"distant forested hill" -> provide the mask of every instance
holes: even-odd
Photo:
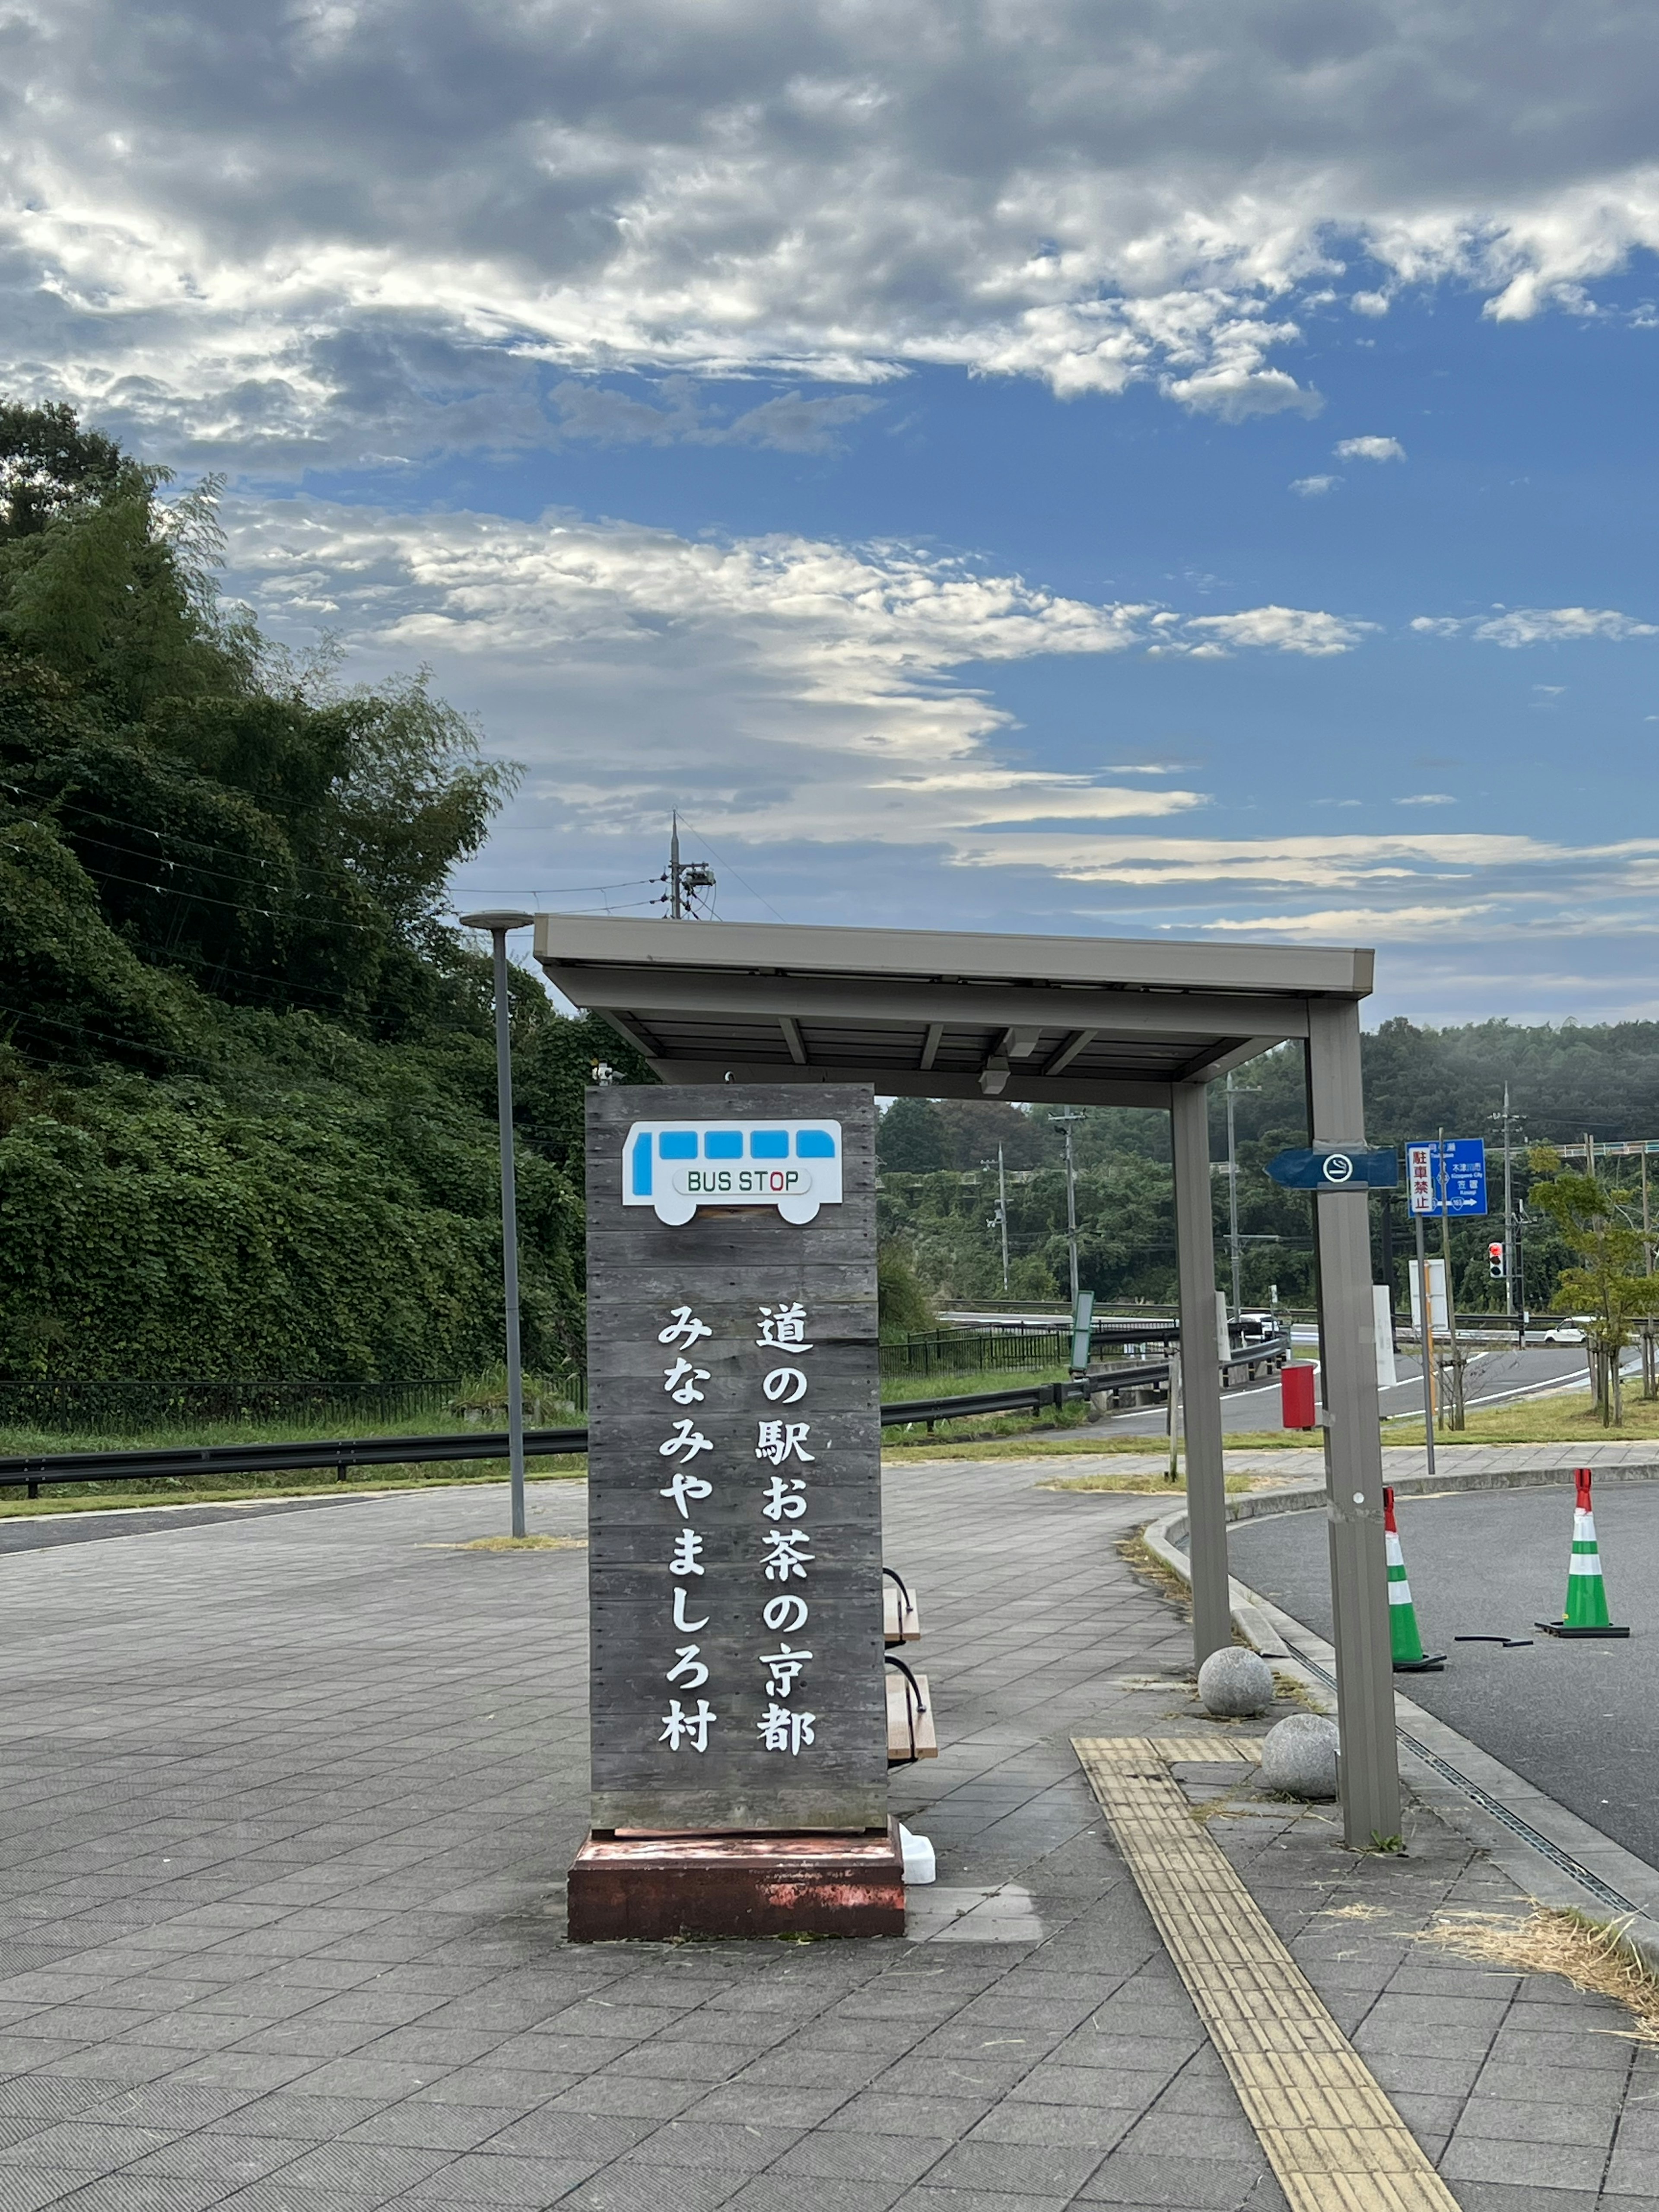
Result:
[[[1396,1018],[1363,1041],[1369,1137],[1395,1146],[1437,1133],[1485,1138],[1491,1150],[1492,1206],[1499,1208],[1504,1084],[1510,1083],[1515,1190],[1523,1202],[1531,1183],[1526,1147],[1581,1139],[1659,1136],[1659,1024],[1523,1028],[1498,1021],[1435,1031]],[[884,1116],[880,1139],[884,1232],[908,1251],[929,1291],[939,1300],[994,1298],[1002,1288],[994,1169],[1000,1140],[1007,1176],[1011,1288],[1018,1297],[1061,1297],[1067,1281],[1062,1146],[1048,1115],[991,1102],[899,1101]],[[1168,1298],[1174,1294],[1174,1255],[1166,1118],[1154,1113],[1093,1108],[1076,1127],[1082,1280],[1100,1297]],[[1285,1047],[1239,1070],[1234,1097],[1245,1302],[1264,1302],[1273,1285],[1290,1304],[1312,1297],[1306,1200],[1278,1190],[1263,1171],[1273,1152],[1306,1139],[1302,1050]],[[1460,1305],[1502,1302],[1487,1271],[1486,1243],[1504,1233],[1499,1221],[1462,1224],[1452,1237]],[[1524,1232],[1528,1304],[1545,1306],[1565,1256],[1547,1223],[1529,1219]],[[1212,1088],[1212,1158],[1226,1160],[1224,1092]],[[1225,1176],[1217,1175],[1214,1194],[1218,1238],[1229,1231]],[[1382,1212],[1374,1206],[1380,1280]],[[1407,1224],[1396,1213],[1399,1250],[1404,1255]],[[1228,1281],[1228,1253],[1223,1242],[1220,1280]],[[1659,1220],[1659,1174],[1652,1200]]]
[[[340,688],[327,668],[295,665],[218,603],[211,491],[166,502],[163,481],[61,410],[0,406],[0,1376],[411,1379],[465,1374],[500,1358],[500,1253],[489,964],[442,924],[442,889],[452,866],[477,848],[514,774],[483,757],[473,730],[417,678],[371,690]],[[527,1358],[550,1370],[581,1354],[580,1094],[597,1056],[648,1080],[613,1033],[561,1018],[529,981],[514,1006]]]

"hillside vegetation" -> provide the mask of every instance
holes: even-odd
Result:
[[[330,665],[295,663],[218,601],[213,488],[168,501],[165,481],[62,410],[0,406],[0,1376],[411,1378],[465,1375],[501,1357],[500,1249],[489,963],[443,923],[444,882],[479,844],[515,773],[483,757],[474,730],[417,676],[374,690],[341,687]],[[596,1057],[646,1080],[616,1035],[561,1018],[528,980],[514,1005],[526,1358],[554,1372],[582,1357],[580,1095]]]
[[[1459,1309],[1503,1305],[1504,1285],[1490,1278],[1486,1246],[1501,1236],[1501,1112],[1505,1079],[1510,1085],[1514,1191],[1524,1206],[1533,1183],[1529,1148],[1582,1139],[1659,1136],[1659,1024],[1523,1028],[1499,1021],[1434,1031],[1396,1018],[1363,1039],[1369,1138],[1395,1146],[1438,1133],[1486,1139],[1492,1217],[1453,1225],[1453,1252]],[[879,1139],[883,1233],[909,1256],[925,1292],[939,1304],[1000,1298],[1002,1285],[996,1166],[999,1143],[1006,1175],[1011,1293],[1017,1298],[1055,1300],[1068,1286],[1062,1146],[1047,1113],[986,1101],[929,1102],[897,1100],[884,1116]],[[1175,1295],[1175,1256],[1167,1118],[1155,1112],[1091,1108],[1075,1127],[1081,1283],[1102,1298],[1168,1300]],[[1308,1139],[1302,1050],[1285,1046],[1241,1068],[1234,1099],[1244,1302],[1263,1304],[1275,1285],[1283,1303],[1307,1304],[1313,1295],[1308,1198],[1279,1189],[1264,1172],[1273,1153]],[[1528,1304],[1545,1310],[1570,1256],[1549,1218],[1529,1208],[1522,1235]],[[1220,1283],[1229,1286],[1227,1179],[1218,1170],[1212,1191]],[[1399,1199],[1393,1206],[1395,1285],[1403,1304],[1409,1229]],[[1220,1084],[1211,1090],[1211,1158],[1226,1161],[1225,1096]],[[1632,1186],[1631,1216],[1639,1222],[1639,1166],[1609,1163],[1602,1181]],[[1372,1206],[1376,1279],[1383,1279],[1382,1206]],[[1659,1223],[1659,1172],[1655,1172],[1651,1212]]]

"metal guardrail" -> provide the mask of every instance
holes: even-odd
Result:
[[[308,1472],[332,1468],[342,1482],[355,1468],[421,1463],[455,1462],[507,1457],[509,1445],[507,1432],[465,1431],[433,1436],[372,1437],[58,1454],[33,1454],[0,1457],[0,1488],[27,1485],[29,1497],[38,1496],[40,1484],[167,1480],[189,1476]],[[586,1428],[526,1430],[525,1445],[527,1457],[581,1453],[587,1446]]]
[[[458,1463],[507,1457],[507,1433],[465,1431],[436,1436],[366,1437],[58,1454],[30,1454],[0,1457],[0,1489],[26,1487],[29,1498],[38,1498],[41,1485],[167,1480],[182,1477],[313,1472],[331,1468],[343,1483],[356,1468],[412,1464]],[[1119,1362],[1081,1376],[1006,1390],[883,1403],[879,1411],[883,1428],[1060,1405],[1079,1397],[1168,1386],[1170,1362]],[[571,1427],[527,1430],[524,1442],[527,1458],[580,1454],[587,1449],[588,1430]],[[1283,1364],[1290,1339],[1281,1336],[1237,1352],[1223,1366],[1224,1388],[1234,1372]]]

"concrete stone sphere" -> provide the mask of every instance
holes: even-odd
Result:
[[[1339,1729],[1334,1720],[1305,1711],[1291,1715],[1275,1724],[1263,1739],[1261,1767],[1263,1785],[1280,1794],[1309,1800],[1332,1800],[1338,1795],[1338,1765]]]
[[[1274,1687],[1272,1668],[1259,1655],[1241,1646],[1230,1646],[1212,1653],[1203,1662],[1197,1677],[1200,1699],[1212,1715],[1231,1717],[1253,1716],[1266,1711],[1273,1699]]]

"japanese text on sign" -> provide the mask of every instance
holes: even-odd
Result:
[[[817,1715],[796,1700],[814,1655],[810,1646],[788,1643],[811,1620],[810,1571],[816,1559],[805,1519],[811,1505],[806,1474],[775,1471],[759,1488],[754,1617],[757,1647],[781,1635],[778,1648],[754,1652],[767,1702],[757,1725],[762,1749],[795,1759],[814,1745]],[[689,1577],[705,1575],[705,1536],[694,1523],[695,1508],[714,1495],[714,1477],[691,1471],[700,1455],[715,1453],[716,1443],[688,1415],[671,1420],[656,1452],[672,1469],[657,1493],[670,1509],[673,1545],[666,1565],[672,1593],[665,1680],[670,1692],[657,1741],[671,1753],[705,1753],[734,1685],[713,1682],[700,1643],[672,1641],[708,1629],[711,1616],[699,1608]],[[756,1320],[761,1404],[794,1407],[809,1396],[809,1370],[793,1363],[812,1353],[805,1308],[793,1301],[760,1305]],[[676,1356],[662,1369],[664,1393],[673,1407],[700,1405],[711,1374],[687,1355],[714,1330],[686,1304],[672,1308],[656,1340]],[[815,1466],[811,1418],[787,1419],[765,1414],[756,1406],[752,1457],[775,1471]]]

